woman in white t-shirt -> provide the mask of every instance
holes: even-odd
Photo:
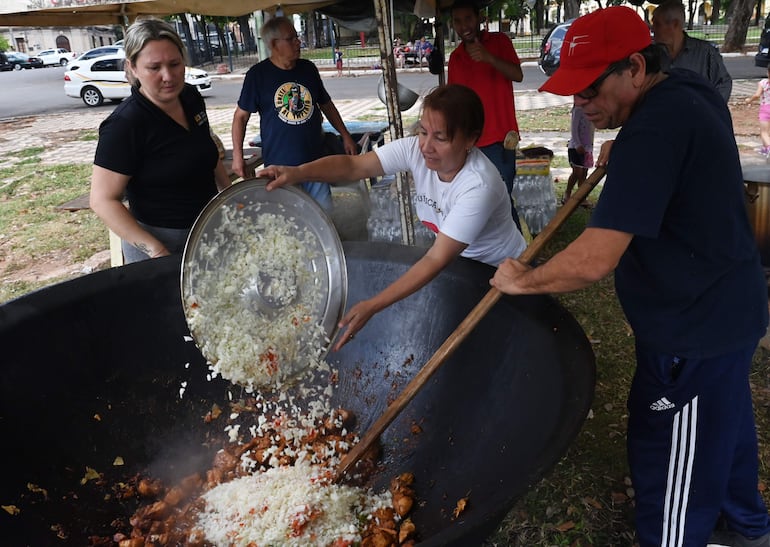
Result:
[[[348,327],[333,348],[338,350],[358,332],[375,313],[419,290],[459,255],[497,267],[506,257],[517,258],[527,245],[510,214],[510,197],[496,167],[474,146],[483,128],[484,116],[482,103],[474,91],[462,85],[444,85],[436,88],[424,98],[417,136],[402,138],[359,156],[339,155],[329,156],[295,167],[269,166],[256,174],[273,179],[267,186],[268,190],[309,180],[343,184],[362,179],[410,170],[414,180],[416,213],[421,221],[436,234],[436,239],[423,257],[398,279],[378,294],[353,306],[340,321],[340,328]]]

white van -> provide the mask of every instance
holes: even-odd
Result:
[[[35,56],[39,58],[43,61],[44,66],[52,66],[56,65],[61,66],[66,66],[70,60],[74,59],[78,56],[74,53],[62,48],[56,48],[54,49],[49,49],[38,52]]]

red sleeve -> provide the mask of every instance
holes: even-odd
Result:
[[[503,59],[520,65],[521,62],[510,38],[506,35],[502,33],[495,33],[490,34],[490,38],[494,38],[488,43],[493,47],[489,48],[492,53]]]

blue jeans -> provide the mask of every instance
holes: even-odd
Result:
[[[173,254],[183,253],[190,230],[191,229],[176,229],[151,226],[141,222],[137,222],[140,226],[162,242],[168,251]],[[150,257],[125,240],[121,240],[121,246],[125,264],[127,264],[149,259]]]
[[[299,185],[302,189],[316,201],[328,214],[333,210],[333,204],[330,185],[326,183],[316,182],[306,182]]]
[[[511,195],[513,187],[513,183],[516,173],[516,155],[515,150],[511,150],[505,149],[502,142],[498,142],[479,148],[497,168],[506,186],[508,195],[511,201],[511,211],[513,219],[520,232],[522,230],[518,214]]]

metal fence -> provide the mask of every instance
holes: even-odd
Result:
[[[343,53],[343,65],[345,71],[378,68],[380,64],[379,46],[347,46],[340,49]],[[240,51],[232,55],[224,54],[201,66],[213,74],[222,70],[236,72],[243,71],[260,60],[256,52],[246,52]],[[548,30],[544,30],[539,34],[534,34],[512,38],[515,49],[522,60],[538,59],[540,45]],[[719,25],[696,25],[687,31],[690,36],[706,40],[718,46],[722,46],[728,25]],[[302,57],[313,61],[321,69],[334,69],[333,48],[302,49]],[[762,29],[761,25],[749,25],[744,51],[752,51],[757,48]],[[446,61],[455,47],[453,42],[445,41],[443,50]]]

